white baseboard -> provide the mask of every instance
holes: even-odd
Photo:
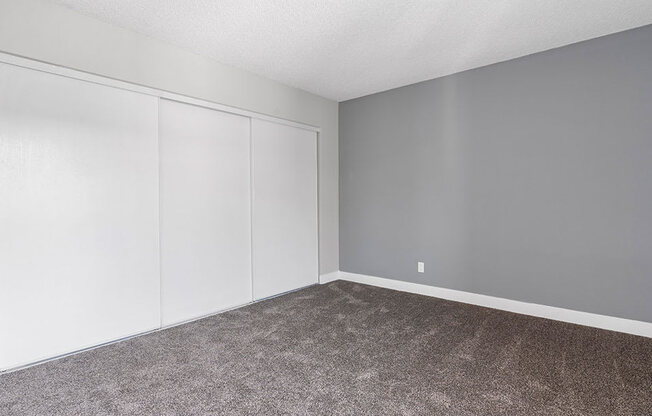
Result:
[[[406,292],[429,296],[517,313],[592,327],[631,334],[652,338],[652,323],[590,313],[543,305],[524,302],[426,285],[340,271],[327,274],[320,276],[320,283],[324,284],[338,279],[365,284]]]
[[[330,273],[324,274],[319,276],[319,283],[322,284],[328,283],[337,280],[342,279],[341,274],[344,272],[337,271],[335,271]]]

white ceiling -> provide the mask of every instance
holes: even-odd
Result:
[[[192,50],[220,61],[338,101],[345,100],[522,56],[576,42],[652,23],[652,0],[297,0],[53,0],[85,14]]]

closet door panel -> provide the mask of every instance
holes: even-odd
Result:
[[[153,97],[0,63],[0,369],[19,366],[156,328],[160,323],[159,298],[157,103]]]
[[[318,279],[317,167],[317,138],[315,132],[254,119],[252,125],[253,219],[253,255],[254,299],[260,299],[316,283]]]
[[[250,161],[250,122],[248,118],[172,101],[161,100],[159,124],[161,165],[161,209],[162,325],[174,324],[249,302],[252,298],[251,290]]]

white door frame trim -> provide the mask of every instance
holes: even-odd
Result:
[[[248,110],[217,103],[210,101],[137,84],[87,72],[15,55],[0,51],[0,62],[11,65],[57,75],[102,85],[175,101],[191,104],[233,114],[264,120],[320,133],[319,127],[280,118]]]

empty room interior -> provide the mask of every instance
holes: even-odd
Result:
[[[162,0],[0,0],[0,416],[95,415],[523,415],[652,416],[652,0]]]

